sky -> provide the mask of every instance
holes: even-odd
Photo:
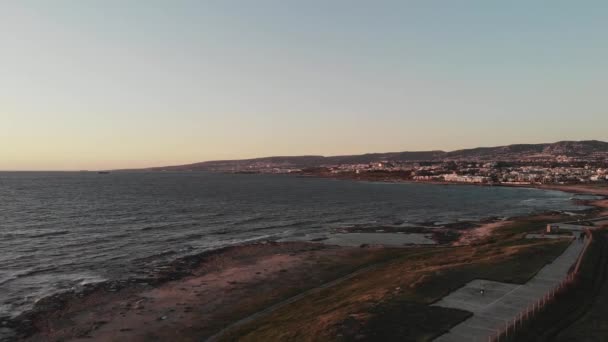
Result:
[[[166,1],[108,0],[0,1],[0,170],[67,170],[129,168],[276,155],[334,155],[373,152],[430,150],[591,139],[608,141],[608,43],[608,1],[497,1],[268,0]]]

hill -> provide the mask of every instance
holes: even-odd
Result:
[[[562,141],[554,143],[534,144],[518,144],[503,146],[465,149],[448,152],[438,150],[430,151],[371,153],[358,155],[326,156],[315,155],[301,156],[278,156],[238,160],[228,160],[208,161],[190,164],[148,168],[142,170],[153,171],[245,171],[251,168],[269,166],[280,168],[304,168],[343,164],[364,164],[389,160],[394,161],[436,161],[455,160],[488,161],[539,160],[551,160],[560,157],[565,157],[581,159],[608,159],[608,142],[593,140],[586,141]]]

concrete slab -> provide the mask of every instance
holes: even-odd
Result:
[[[507,322],[511,321],[527,308],[545,295],[559,284],[567,275],[569,270],[576,262],[584,247],[584,243],[574,239],[566,250],[551,263],[545,266],[529,281],[525,284],[513,284],[482,280],[474,280],[443,298],[433,305],[450,308],[455,308],[472,312],[473,316],[452,328],[448,333],[438,337],[436,341],[442,342],[463,341],[487,341],[488,337],[503,328]]]
[[[561,224],[556,224],[558,228],[558,229],[562,230],[577,231],[582,231],[593,227],[575,224],[569,224],[559,223]]]
[[[393,246],[400,246],[416,244],[417,245],[426,245],[437,244],[428,234],[412,233],[405,234],[397,233],[338,233],[329,235],[326,240],[322,240],[321,243],[344,246],[359,246],[363,244]]]
[[[515,284],[510,284],[485,280],[473,280],[460,289],[453,292],[433,305],[438,306],[461,309],[472,312],[480,312],[488,306],[501,298],[506,294],[514,289],[519,285]]]
[[[317,242],[325,244],[333,245],[357,247],[363,244],[388,246],[395,247],[402,247],[414,245],[430,245],[438,243],[433,240],[431,234],[413,233],[396,233],[374,232],[368,233],[319,233],[309,234],[302,236],[292,236],[278,241],[304,241]]]
[[[567,235],[561,234],[527,234],[526,237],[528,239],[568,239],[573,237],[569,234]]]

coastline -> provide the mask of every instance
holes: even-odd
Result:
[[[213,325],[242,316],[248,309],[243,309],[241,303],[264,287],[269,292],[277,291],[268,303],[247,303],[253,309],[272,303],[272,298],[281,298],[293,292],[303,291],[319,282],[306,284],[304,280],[312,274],[317,276],[320,281],[332,279],[337,268],[346,274],[372,262],[380,262],[397,254],[396,249],[378,246],[352,247],[341,247],[309,242],[283,242],[263,241],[221,248],[178,259],[163,267],[149,278],[111,281],[87,285],[72,292],[65,292],[39,300],[34,309],[13,319],[5,320],[3,326],[15,330],[20,337],[35,341],[42,340],[58,340],[71,336],[86,337],[93,333],[112,339],[119,336],[136,338],[145,329],[157,331],[163,326],[179,324],[191,336],[207,336],[218,327]],[[491,237],[495,231],[503,227],[536,215],[501,221],[485,222],[463,230],[463,235],[452,245],[459,246],[471,244]],[[206,312],[209,326],[202,327],[193,323],[194,306],[217,308],[217,304],[200,302],[202,297],[214,299],[223,296],[232,300],[234,311]],[[97,318],[88,320],[83,318],[94,311],[90,307],[109,303],[106,311]],[[585,193],[606,196],[608,187],[605,193],[596,193],[579,188],[552,187],[547,189],[576,193]],[[608,199],[585,203],[598,208],[608,209]],[[63,331],[66,317],[78,321],[73,329]],[[355,265],[349,259],[353,257],[371,259]],[[310,260],[324,260],[325,264],[321,263],[313,264]],[[170,319],[178,311],[182,316]],[[275,287],[262,285],[275,282]],[[200,314],[198,310],[196,323],[200,321]],[[122,326],[123,322],[129,322],[129,327]],[[112,321],[112,315],[121,319]],[[204,296],[199,288],[205,288]],[[286,285],[290,290],[280,289]]]
[[[602,209],[607,209],[602,213],[608,216],[608,183],[566,184],[516,184],[500,183],[496,184],[492,183],[469,183],[457,182],[435,181],[422,181],[407,179],[402,179],[387,177],[382,178],[364,177],[353,175],[342,176],[313,174],[298,174],[297,177],[308,177],[325,178],[338,180],[372,182],[394,183],[415,184],[427,184],[449,186],[469,186],[492,187],[499,187],[522,188],[530,189],[551,190],[560,191],[580,195],[591,195],[603,198],[594,201],[588,200],[583,200],[584,204],[596,207]]]
[[[129,338],[138,339],[131,334],[140,334],[142,330],[151,329],[158,338],[188,340],[183,334],[178,337],[166,329],[175,325],[181,326],[180,334],[185,331],[188,336],[208,336],[221,327],[224,320],[252,312],[248,307],[256,308],[270,305],[278,299],[298,293],[330,280],[337,275],[350,273],[362,267],[394,257],[396,249],[379,247],[344,247],[305,242],[280,242],[265,241],[227,247],[178,259],[174,261],[149,278],[138,278],[89,284],[78,290],[59,293],[45,298],[36,303],[35,308],[12,319],[6,319],[2,326],[13,330],[17,335],[12,337],[20,340],[39,341],[56,341],[75,338],[89,338],[94,331],[96,339],[107,340]],[[256,296],[264,294],[258,304]]]
[[[502,187],[529,188],[549,190],[557,190],[570,193],[596,195],[601,196],[608,196],[608,183],[550,184],[532,184],[488,183],[477,183],[455,182],[432,180],[421,180],[403,179],[392,177],[375,177],[352,175],[347,175],[341,176],[337,175],[311,174],[297,174],[296,177],[311,178],[323,178],[339,180],[361,181],[366,182],[377,182],[394,183],[417,184],[449,185],[462,186]]]

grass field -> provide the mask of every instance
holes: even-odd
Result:
[[[608,231],[597,231],[593,233],[594,238],[582,262],[578,280],[564,293],[556,297],[556,301],[546,307],[543,311],[508,340],[513,341],[606,341],[608,334],[608,322],[606,318],[608,314]]]
[[[441,334],[471,315],[464,311],[428,306],[469,281],[479,278],[505,282],[523,283],[536,274],[540,268],[563,252],[569,242],[557,240],[529,240],[522,237],[528,232],[541,230],[546,223],[559,217],[539,219],[525,219],[503,228],[488,241],[472,246],[441,248],[430,247],[411,250],[406,254],[338,285],[318,291],[247,324],[234,329],[223,335],[223,340],[231,341],[237,339],[245,341],[276,340],[320,341],[343,340],[428,341]]]

